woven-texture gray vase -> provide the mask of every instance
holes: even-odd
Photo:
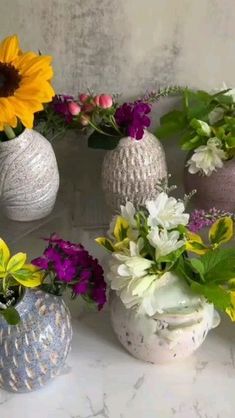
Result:
[[[0,387],[8,391],[15,392],[29,392],[41,388],[49,381],[59,374],[65,363],[71,345],[72,333],[70,314],[68,309],[63,301],[61,297],[51,295],[39,290],[28,290],[20,302],[17,307],[21,317],[21,322],[15,326],[8,325],[1,315],[0,318]]]
[[[155,197],[159,194],[157,187],[159,180],[167,176],[167,169],[164,149],[159,141],[154,135],[146,130],[142,140],[136,140],[129,137],[122,138],[115,149],[107,152],[104,158],[102,169],[102,186],[107,204],[114,210],[118,210],[121,204],[125,204],[129,200],[137,207],[144,204],[147,199],[151,199]]]
[[[195,189],[198,192],[192,197],[192,202],[196,208],[201,209],[208,210],[213,207],[230,212],[235,212],[235,158],[224,162],[223,167],[214,172],[209,176],[189,173],[187,168],[185,168],[184,175],[184,184],[186,193],[188,193]]]
[[[33,130],[25,129],[21,135],[14,139],[4,142],[0,142],[0,202],[4,213],[10,219],[18,221],[30,221],[39,219],[49,215],[54,206],[59,186],[59,175],[57,163],[53,149],[47,139],[37,132]]]

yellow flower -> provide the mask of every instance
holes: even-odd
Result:
[[[35,287],[39,286],[42,282],[43,275],[41,271],[35,266],[31,264],[26,264],[26,254],[20,252],[15,255],[11,257],[9,248],[5,242],[0,238],[0,277],[3,281],[2,287],[4,288],[9,285],[14,285],[16,281],[19,285],[23,285],[25,287]]]
[[[50,56],[40,56],[33,52],[24,53],[20,50],[18,37],[15,35],[7,38],[0,43],[0,130],[1,132],[6,124],[14,128],[17,126],[17,119],[19,119],[25,127],[30,129],[33,127],[34,113],[43,109],[42,103],[49,103],[55,94],[50,82],[53,75]]]

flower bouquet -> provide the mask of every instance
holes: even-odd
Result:
[[[48,141],[33,129],[34,119],[34,114],[42,110],[44,104],[50,102],[55,94],[50,82],[53,75],[50,56],[37,55],[33,52],[23,52],[20,47],[18,37],[14,35],[7,38],[0,43],[0,149],[0,180],[2,185],[0,198],[4,212],[11,220],[28,221],[42,218],[50,213],[54,205],[59,184],[58,168],[53,150]]]
[[[185,177],[185,183],[186,193],[195,188],[198,191],[194,198],[199,208],[208,209],[214,206],[220,209],[231,211],[235,208],[234,192],[235,188],[235,184],[233,180],[234,176],[235,167],[233,158],[235,154],[235,139],[234,135],[235,117],[235,97],[233,89],[226,89],[213,94],[203,91],[192,91],[188,89],[184,89],[182,95],[182,110],[174,110],[168,113],[161,118],[161,124],[157,131],[158,138],[163,139],[175,135],[179,136],[181,149],[190,152],[186,162]]]
[[[64,365],[71,346],[72,330],[69,310],[61,297],[66,289],[71,292],[72,299],[80,295],[87,302],[96,304],[100,311],[106,300],[106,286],[103,275],[103,271],[97,260],[88,253],[82,245],[63,240],[54,234],[47,240],[47,246],[42,256],[37,258],[30,264],[26,264],[26,254],[19,253],[11,257],[9,249],[4,241],[0,239],[0,252],[1,256],[0,267],[0,386],[8,391],[19,392],[27,392],[40,388],[57,375]]]
[[[111,317],[114,330],[123,346],[136,357],[154,363],[166,362],[188,356],[201,345],[209,330],[219,324],[219,318],[215,308],[226,313],[235,321],[235,290],[234,285],[235,263],[235,248],[222,248],[233,236],[233,220],[228,216],[217,219],[210,228],[207,242],[203,242],[202,238],[188,229],[189,216],[185,211],[185,202],[169,196],[166,191],[162,191],[156,199],[146,201],[145,205],[137,211],[130,201],[121,207],[121,213],[112,220],[107,237],[97,238],[97,242],[108,250],[111,254],[107,279],[111,293]]]

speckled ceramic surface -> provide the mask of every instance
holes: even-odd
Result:
[[[197,192],[193,197],[192,201],[196,207],[207,210],[213,207],[227,211],[234,212],[235,208],[235,158],[224,162],[223,168],[219,169],[210,176],[205,176],[197,174],[190,174],[187,168],[185,168],[184,175],[184,183],[186,194],[196,188]]]
[[[72,331],[69,311],[62,299],[62,298],[47,294],[39,290],[29,290],[25,294],[22,300],[17,307],[21,317],[21,322],[15,326],[9,326],[0,315],[0,387],[8,391],[17,392],[28,392],[38,389],[42,387],[59,373],[64,364],[71,346]]]
[[[137,314],[135,310],[130,309],[126,309],[119,297],[115,295],[111,299],[111,320],[113,328],[120,342],[133,356],[145,361],[153,363],[164,363],[174,361],[191,355],[203,342],[209,330],[213,328],[219,324],[219,316],[214,310],[213,305],[205,303],[199,308],[187,314],[187,310],[172,314],[158,314],[153,317]]]
[[[0,202],[3,210],[7,217],[13,220],[22,221],[30,221],[42,218],[50,214],[54,206],[59,186],[59,176],[57,164],[54,152],[51,145],[44,137],[34,130],[26,129],[21,135],[14,139],[4,142],[0,142]]]
[[[125,204],[129,199],[135,206],[143,205],[147,199],[152,199],[158,195],[157,184],[161,178],[166,177],[167,173],[166,160],[164,150],[161,144],[154,135],[146,131],[143,138],[138,141],[128,137],[121,139],[119,143],[115,149],[106,153],[102,168],[102,185],[107,203],[113,210],[119,209],[121,204]]]

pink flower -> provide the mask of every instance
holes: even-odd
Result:
[[[106,109],[112,107],[113,103],[113,99],[112,96],[104,94],[100,94],[102,95],[95,96],[94,100],[96,105],[104,109]]]
[[[71,115],[75,116],[79,114],[81,112],[81,108],[76,102],[72,101],[68,103],[68,107],[69,111],[71,114]]]
[[[85,93],[82,93],[79,95],[79,99],[81,103],[85,103],[90,97],[89,95]]]

